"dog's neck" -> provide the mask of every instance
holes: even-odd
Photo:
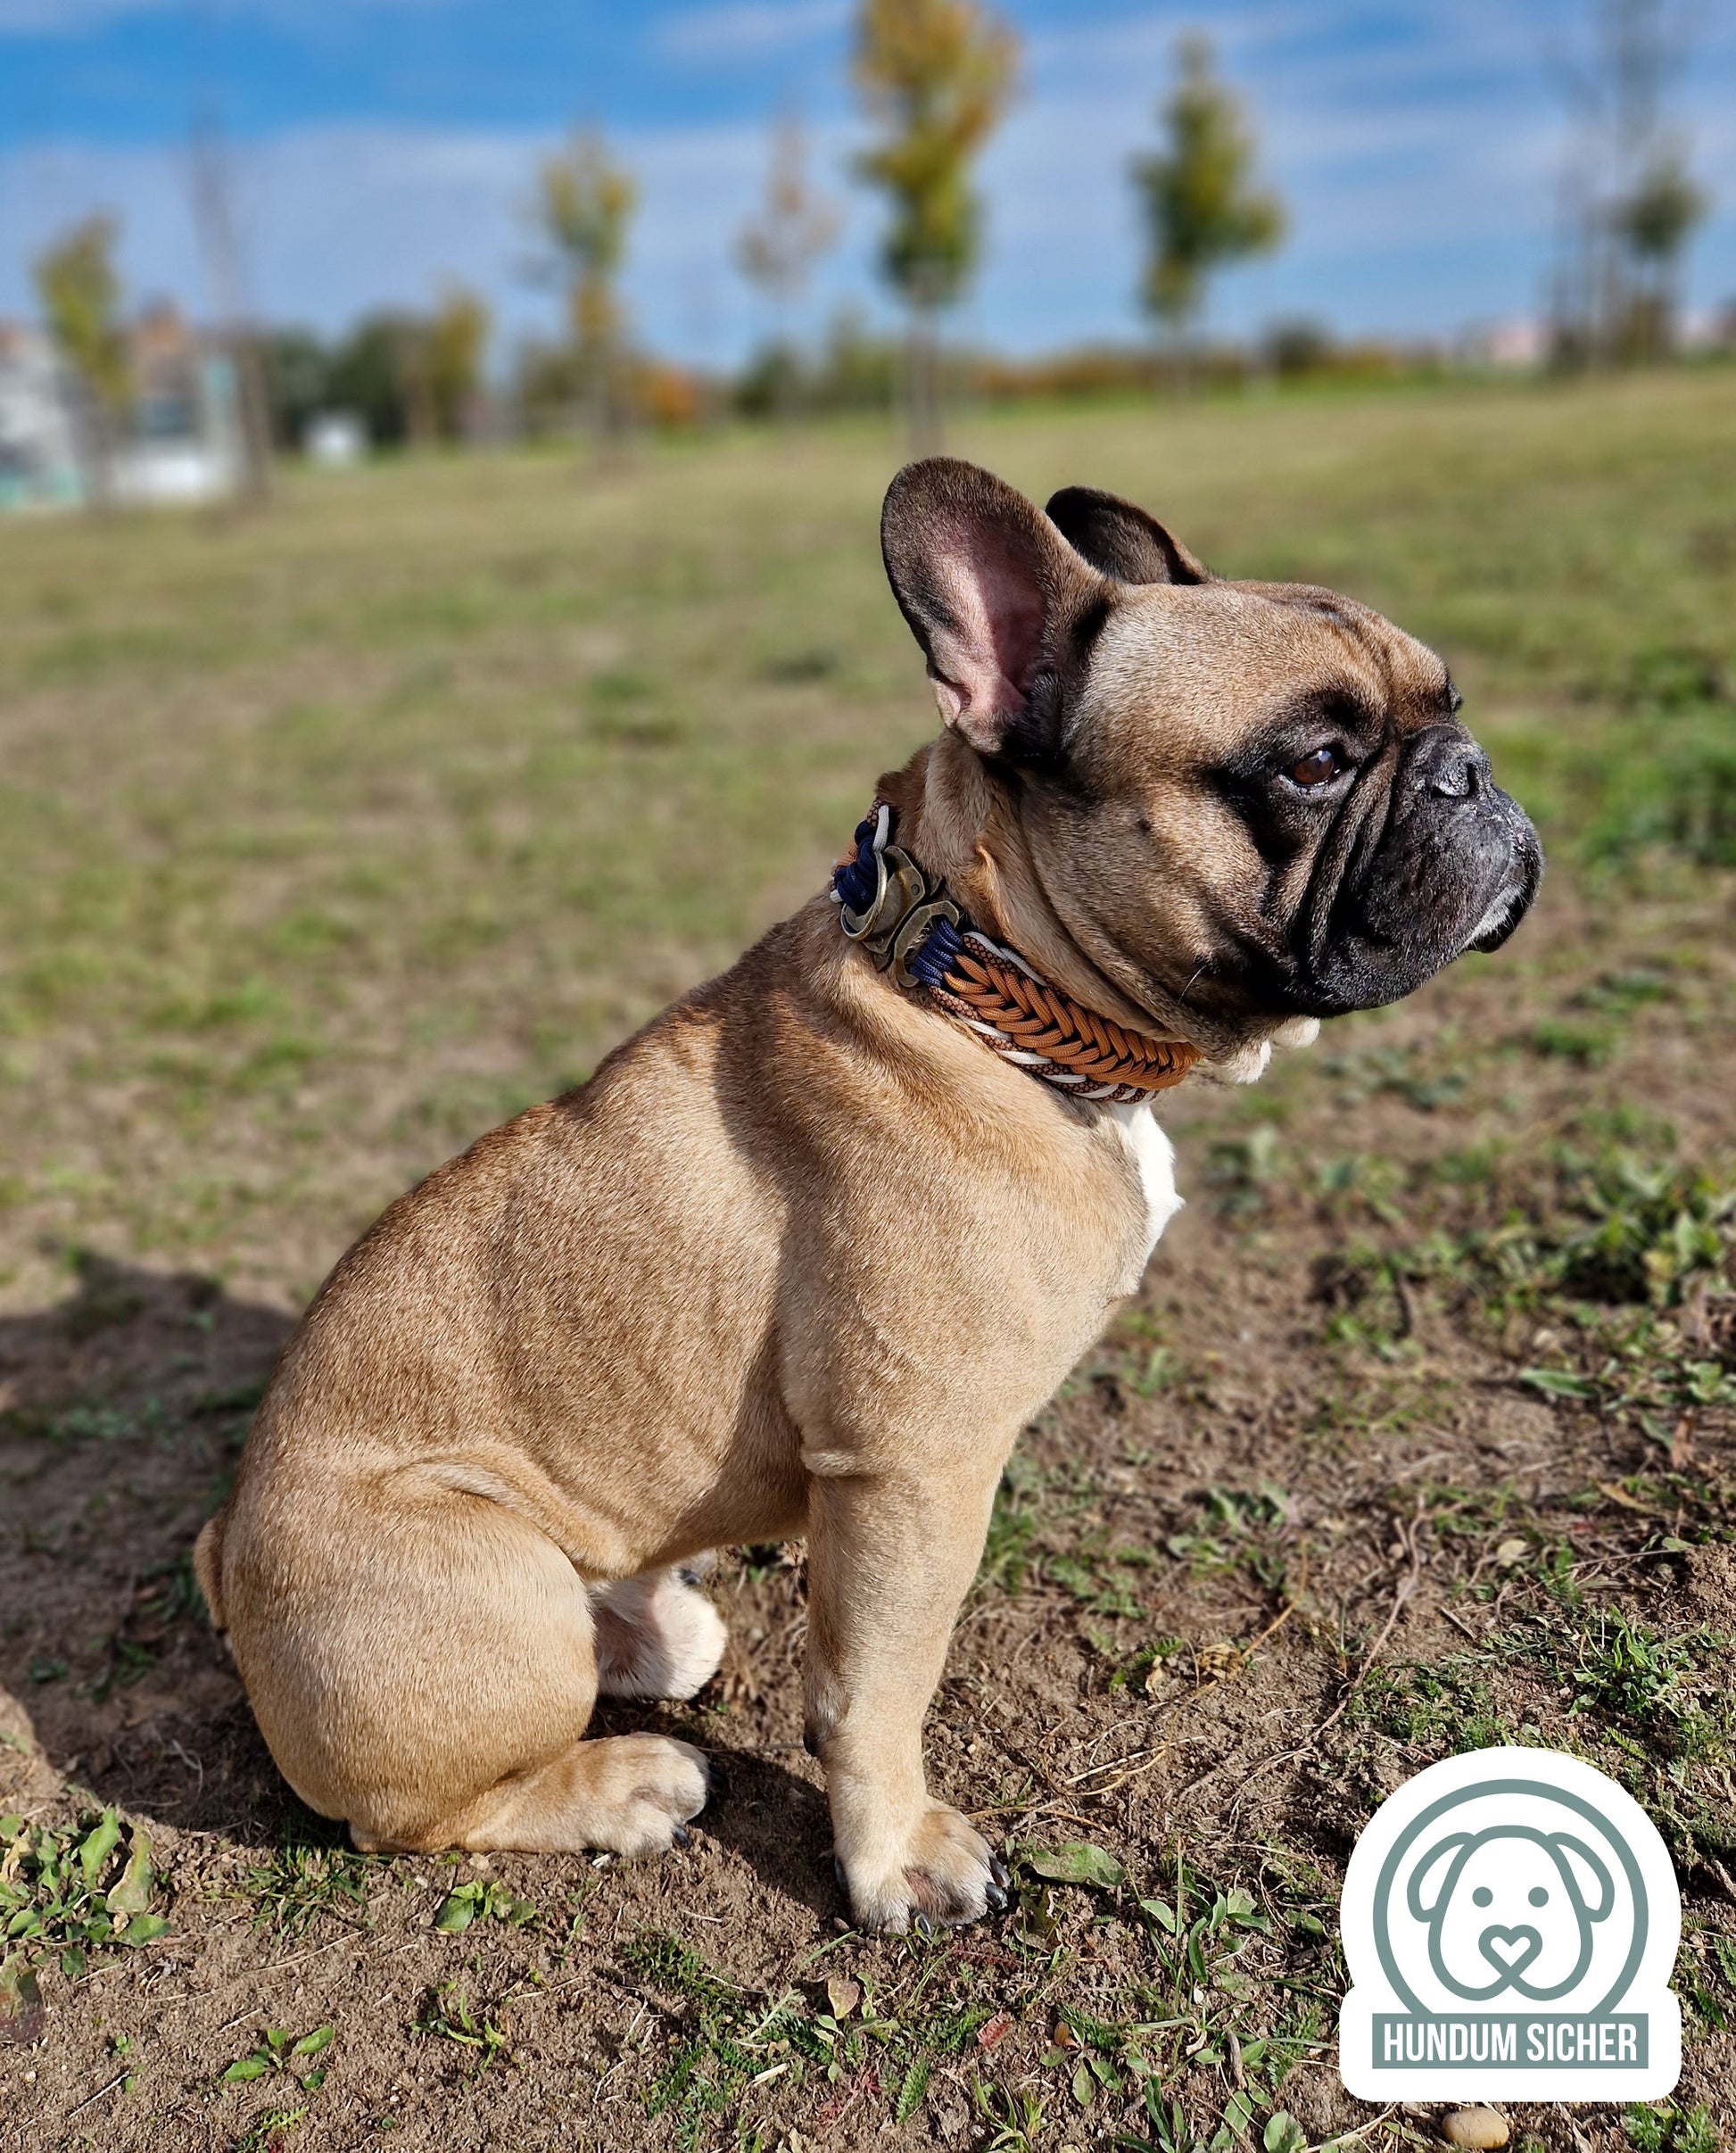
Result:
[[[1186,1040],[1189,1034],[1169,1015],[1136,1000],[1107,976],[1080,947],[1047,897],[1027,838],[1019,780],[995,766],[949,730],[915,753],[903,768],[881,776],[877,792],[899,817],[899,842],[932,877],[942,880],[986,933],[1020,951],[1033,968],[1076,1002],[1154,1040]],[[1306,1046],[1319,1031],[1317,1019],[1280,1023],[1244,1041],[1217,1046],[1198,1065],[1200,1074],[1237,1084],[1257,1081],[1269,1064],[1273,1045]]]
[[[881,777],[877,791],[898,816],[899,844],[952,892],[987,934],[1019,950],[1035,970],[1073,999],[1148,1037],[1174,1040],[1185,1035],[1131,999],[1095,965],[1065,928],[1044,890],[1027,843],[1016,781],[996,770],[949,732],[919,750],[902,769]]]

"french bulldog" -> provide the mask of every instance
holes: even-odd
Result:
[[[1013,1442],[1132,1291],[1177,1201],[1169,1143],[1146,1097],[1033,1072],[1039,1059],[960,1015],[841,923],[823,892],[608,1056],[589,1083],[493,1130],[395,1203],[335,1267],[280,1359],[227,1504],[199,1537],[196,1571],[274,1757],[293,1789],[368,1850],[664,1851],[706,1802],[707,1767],[692,1746],[649,1732],[584,1739],[598,1693],[685,1699],[715,1672],[725,1633],[691,1566],[723,1544],[806,1539],[806,1737],[826,1776],[838,1862],[855,1920],[873,1929],[970,1920],[1004,1902],[1005,1871],[976,1828],[927,1788],[921,1732]],[[1042,511],[984,469],[936,458],[901,471],[885,500],[881,546],[893,592],[925,657],[944,728],[880,790],[879,816],[918,887],[1078,1012],[1090,1036],[1176,1043],[1203,1073],[1245,1081],[1327,1017],[1402,997],[1467,948],[1497,948],[1530,906],[1542,863],[1530,823],[1492,781],[1441,658],[1363,605],[1319,588],[1221,580],[1138,507],[1071,487]]]

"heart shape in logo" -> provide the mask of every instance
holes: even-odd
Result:
[[[1483,1931],[1478,1941],[1482,1955],[1510,1982],[1517,1979],[1540,1954],[1542,1947],[1540,1932],[1527,1925],[1510,1928],[1492,1924]]]

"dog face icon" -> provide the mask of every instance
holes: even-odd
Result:
[[[1406,1894],[1412,1917],[1428,1925],[1430,1962],[1440,1982],[1465,2000],[1486,2001],[1509,1990],[1532,2001],[1550,2001],[1567,1994],[1582,1978],[1592,1957],[1594,1925],[1607,1918],[1614,1903],[1615,1882],[1602,1858],[1573,1834],[1508,1825],[1443,1838],[1411,1872]]]

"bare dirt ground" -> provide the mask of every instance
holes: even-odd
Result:
[[[1505,1737],[1580,1751],[1632,1785],[1666,1828],[1686,1892],[1687,2076],[1651,2143],[1709,2148],[1736,2130],[1736,1836],[1727,1669],[1735,1579],[1726,1246],[1732,1033],[1728,892],[1704,877],[1596,901],[1560,883],[1509,953],[1464,965],[1402,1010],[1340,1026],[1252,1093],[1180,1092],[1170,1118],[1190,1205],[1159,1248],[1139,1297],[1022,1443],[930,1722],[931,1780],[1022,1858],[1012,1915],[938,1940],[866,1942],[845,1925],[816,1770],[800,1748],[801,1548],[730,1551],[714,1585],[732,1635],[723,1672],[690,1709],[608,1707],[603,1727],[663,1727],[701,1743],[722,1769],[692,1845],[665,1861],[362,1859],[288,1795],[189,1585],[186,1551],[230,1469],[288,1318],[188,1273],[92,1261],[66,1300],[0,1321],[4,1485],[17,1528],[0,1538],[0,1807],[80,1841],[105,1804],[148,1837],[159,1934],[130,1949],[45,1956],[0,2027],[0,2142],[38,2148],[702,2146],[1029,2146],[1383,2143],[1434,2137],[1433,2111],[1376,2111],[1344,2096],[1334,2071],[1336,1889],[1353,1835],[1384,1790],[1450,1750]],[[1648,2142],[1613,2109],[1516,2109],[1515,2138],[1566,2152]]]

